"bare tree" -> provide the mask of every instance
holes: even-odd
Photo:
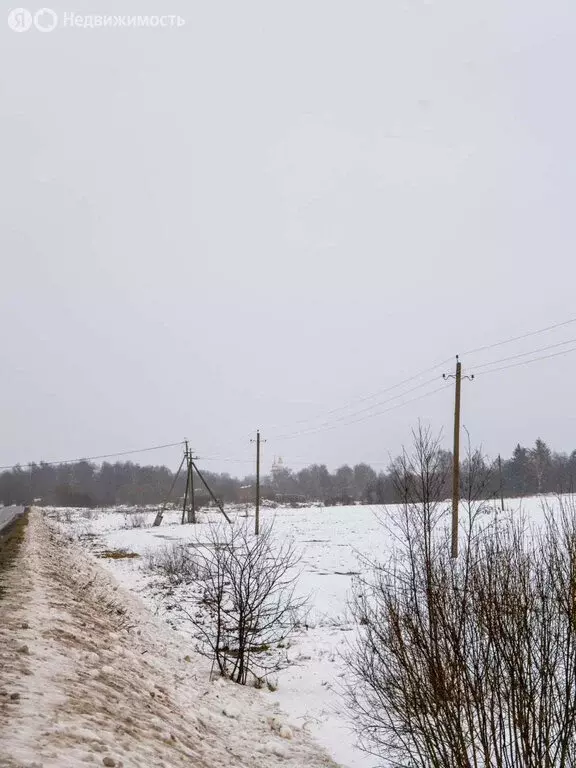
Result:
[[[360,638],[348,657],[352,680],[347,693],[362,745],[385,760],[385,765],[415,768],[562,768],[576,766],[576,505],[548,510],[540,527],[529,529],[524,521],[505,520],[494,526],[480,497],[487,467],[470,451],[469,489],[463,505],[469,512],[463,524],[465,539],[458,561],[450,557],[447,508],[435,502],[437,442],[425,431],[416,432],[414,453],[398,465],[398,480],[405,491],[397,528],[397,547],[389,563],[374,565],[371,577],[357,586],[352,608],[361,626]]]
[[[288,664],[284,642],[296,632],[301,623],[307,598],[296,595],[297,570],[300,558],[291,540],[278,543],[274,539],[272,526],[264,527],[259,536],[254,536],[245,521],[237,521],[234,526],[210,526],[208,540],[193,548],[202,592],[200,607],[182,609],[194,626],[200,643],[199,650],[213,658],[220,674],[240,684],[250,682],[261,683]]]

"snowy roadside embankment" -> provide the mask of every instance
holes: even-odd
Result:
[[[210,683],[208,663],[192,652],[189,641],[152,616],[136,597],[119,588],[113,577],[77,546],[48,526],[38,511],[32,510],[16,566],[4,576],[0,641],[0,765],[4,768],[64,768],[85,764],[132,767],[193,765],[197,768],[223,768],[231,765],[270,768],[279,764],[291,768],[328,768],[335,765],[305,733],[287,723],[278,708],[255,690],[241,688],[221,679]]]

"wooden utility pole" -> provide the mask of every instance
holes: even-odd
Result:
[[[460,462],[459,458],[460,440],[460,421],[461,399],[461,364],[457,358],[455,385],[455,404],[454,427],[453,479],[452,500],[452,524],[451,553],[453,558],[457,558],[458,554],[459,503],[460,497],[459,491],[460,483]]]
[[[259,535],[260,529],[260,455],[261,437],[258,429],[257,432],[256,441],[250,441],[252,442],[256,442],[256,477],[255,500],[255,535]]]
[[[196,472],[200,480],[204,486],[226,520],[229,524],[233,524],[231,520],[225,511],[222,502],[218,500],[212,491],[208,484],[203,475],[195,463],[194,459],[191,455],[190,461],[193,468]]]
[[[462,366],[457,355],[456,358],[456,370],[455,375],[450,375],[444,374],[442,378],[446,379],[455,378],[455,403],[454,426],[453,469],[452,500],[452,520],[451,543],[451,554],[452,558],[458,558],[459,507],[460,495],[460,461],[459,457],[460,449],[460,430],[461,396]],[[474,375],[463,378],[473,379]]]
[[[260,501],[260,430],[257,431],[256,446],[256,488],[255,511],[255,534],[259,536],[259,523]]]
[[[501,456],[500,453],[498,457],[499,477],[500,494],[501,506],[501,510],[504,511],[504,501],[503,484],[502,465]]]
[[[182,512],[181,523],[189,522],[193,524],[197,523],[196,509],[195,504],[194,471],[228,522],[232,522],[224,510],[223,505],[215,496],[195,463],[195,458],[187,440],[184,443],[185,447],[182,461],[174,478],[167,498],[161,510],[157,515],[153,525],[160,526],[169,499],[173,491],[181,471],[185,462],[187,466],[186,484]]]
[[[154,526],[159,526],[162,522],[165,511],[171,495],[174,489],[179,476],[185,461],[186,461],[186,455],[184,455],[181,462],[179,467],[173,479],[173,481],[167,496],[161,509],[157,514],[154,522]]]
[[[182,514],[182,525],[186,522],[190,524],[197,523],[195,505],[194,480],[194,466],[193,455],[187,441],[185,441],[185,459],[187,466],[187,475]]]
[[[188,522],[194,524],[197,522],[196,516],[195,503],[194,480],[194,466],[192,460],[192,456],[190,455],[189,471],[190,475],[190,481],[189,485],[190,495],[190,504],[188,518]]]
[[[186,484],[183,505],[182,513],[181,524],[184,524],[186,519],[186,512],[188,496],[190,480],[190,453],[187,439],[185,442],[185,458],[187,466]]]

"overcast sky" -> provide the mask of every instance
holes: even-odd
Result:
[[[5,3],[0,26],[0,216],[1,290],[0,464],[97,455],[189,438],[210,469],[250,472],[250,431],[262,428],[266,467],[275,455],[296,468],[305,463],[384,462],[401,448],[419,417],[450,439],[454,396],[450,388],[374,417],[404,400],[388,398],[430,381],[404,398],[410,400],[438,388],[453,362],[378,398],[361,400],[459,353],[575,317],[576,5],[573,0],[416,0],[338,1],[104,2],[52,3],[61,24],[51,32],[10,30]],[[463,387],[463,423],[488,454],[509,454],[516,442],[532,443],[539,435],[559,451],[576,449],[575,353],[477,378]],[[71,10],[79,14],[180,14],[187,24],[174,28],[63,28],[63,15]],[[576,323],[542,335],[462,358],[465,368],[576,338]],[[178,448],[133,459],[176,464]]]

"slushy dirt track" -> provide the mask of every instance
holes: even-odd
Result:
[[[1,768],[63,768],[92,765],[140,768],[190,765],[196,768],[227,768],[231,766],[306,768],[334,768],[334,764],[304,732],[287,726],[277,708],[271,710],[259,693],[221,680],[209,682],[207,662],[193,653],[186,639],[152,616],[135,597],[123,591],[96,561],[46,524],[38,510],[30,511],[22,542],[11,567],[2,574],[3,597],[0,601],[0,761]]]

